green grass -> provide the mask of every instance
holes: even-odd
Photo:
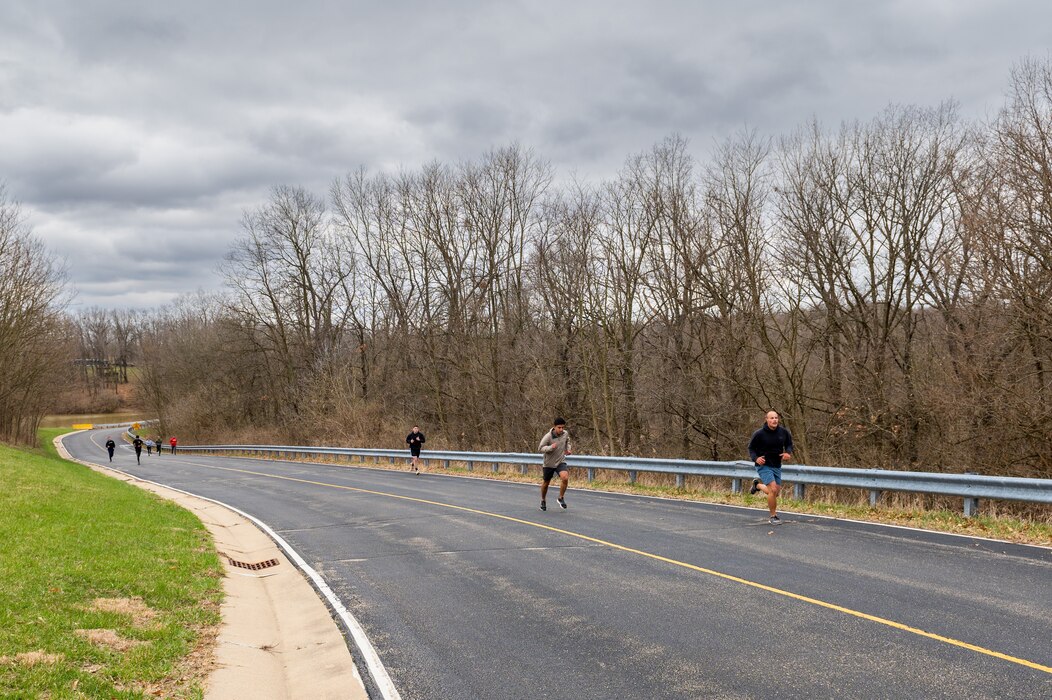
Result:
[[[209,535],[195,515],[154,495],[59,458],[50,442],[65,429],[41,429],[42,448],[23,450],[0,445],[0,567],[0,695],[5,698],[58,697],[140,698],[145,697],[202,697],[201,668],[194,668],[194,650],[208,641],[219,621],[222,568]],[[97,599],[140,599],[156,616],[135,621],[133,614],[100,610],[94,604]],[[107,628],[135,645],[124,651],[93,644],[75,631]],[[51,655],[50,661],[33,663],[17,655],[39,651]]]

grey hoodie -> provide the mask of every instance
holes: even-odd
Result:
[[[564,429],[562,435],[556,437],[553,428],[545,433],[544,437],[540,440],[539,451],[544,454],[543,461],[544,467],[552,468],[556,467],[565,462],[565,456],[569,446],[569,432]]]

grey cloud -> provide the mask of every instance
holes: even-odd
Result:
[[[675,131],[689,138],[696,156],[747,124],[776,137],[814,116],[826,124],[873,117],[888,101],[932,104],[957,96],[965,116],[982,117],[998,108],[1011,64],[1030,52],[1047,56],[1052,7],[1041,0],[996,4],[924,0],[856,5],[829,0],[806,0],[791,4],[754,0],[730,4],[663,0],[653,2],[425,3],[260,0],[250,6],[194,0],[173,4],[62,0],[0,2],[0,178],[24,205],[39,235],[69,257],[81,303],[127,304],[220,285],[213,267],[239,232],[240,211],[263,203],[272,184],[297,184],[323,195],[332,179],[360,165],[376,170],[473,159],[489,148],[517,141],[555,164],[562,179],[575,172],[593,180],[613,175],[630,156]],[[148,260],[129,263],[128,248],[149,250]]]
[[[179,19],[168,17],[142,16],[114,16],[97,13],[90,5],[84,4],[80,13],[69,18],[70,22],[63,33],[65,46],[76,55],[78,59],[87,63],[138,62],[145,55],[157,56],[175,53],[184,45],[188,30]],[[159,5],[154,8],[146,4],[143,11],[150,13],[158,10],[165,11],[166,5]]]

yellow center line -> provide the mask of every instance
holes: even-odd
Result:
[[[247,470],[183,461],[187,464],[209,468],[350,491],[436,506],[489,517],[550,531],[709,575],[873,622],[1040,671],[1052,674],[1052,667],[1009,655],[959,640],[933,633],[898,622],[721,572],[575,532],[514,517],[457,505],[379,491]]]

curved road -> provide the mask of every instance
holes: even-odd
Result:
[[[139,468],[130,449],[120,447],[112,465],[126,472],[233,505],[269,524],[316,568],[364,627],[404,699],[570,698],[577,700],[624,698],[1052,698],[1052,550],[807,516],[783,516],[786,524],[771,528],[760,510],[569,490],[569,510],[538,511],[538,487],[468,478],[351,467],[213,457],[189,453],[145,457]],[[105,464],[104,430],[68,436],[66,446],[77,458]]]

